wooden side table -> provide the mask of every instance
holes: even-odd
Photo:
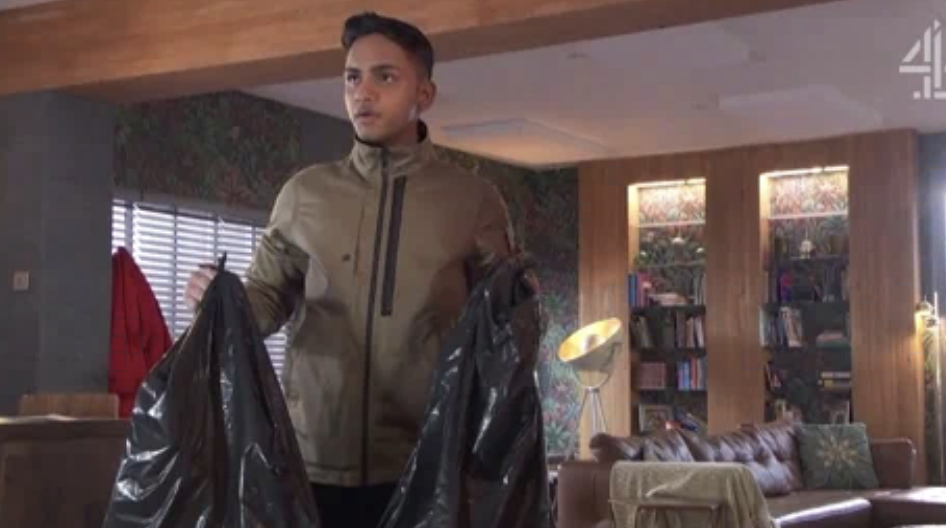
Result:
[[[115,419],[75,419],[51,416],[0,418],[0,527],[46,527],[94,528],[101,527],[110,499],[115,478],[123,456],[129,425],[128,421]]]

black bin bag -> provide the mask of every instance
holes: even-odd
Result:
[[[103,528],[318,528],[320,524],[289,415],[274,370],[250,308],[245,291],[238,277],[222,269],[224,256],[189,329],[146,377],[137,395],[125,451],[112,494]]]
[[[455,329],[444,342],[432,385],[420,438],[382,520],[380,528],[550,528],[551,517],[542,414],[535,373],[542,329],[537,293],[531,286],[529,261],[520,257],[499,261],[473,291]]]

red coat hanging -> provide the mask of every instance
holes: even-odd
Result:
[[[112,300],[111,323],[111,346],[109,376],[109,392],[117,394],[119,398],[119,413],[121,417],[131,416],[138,389],[152,367],[173,344],[158,302],[146,278],[127,250],[119,248],[112,257]]]

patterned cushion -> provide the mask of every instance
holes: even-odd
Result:
[[[805,484],[808,489],[873,489],[880,486],[874,469],[867,432],[864,423],[843,425],[829,425],[797,424],[797,437],[800,458]]]

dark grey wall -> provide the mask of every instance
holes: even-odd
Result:
[[[117,108],[61,94],[43,93],[0,98],[0,414],[13,413],[20,394],[31,391],[99,391],[107,389],[111,292],[110,238],[111,234],[110,208],[115,179]],[[349,123],[296,108],[281,107],[293,115],[298,142],[298,162],[302,165],[339,159],[350,151],[353,135]],[[31,272],[31,290],[17,294],[12,289],[12,279],[15,269]],[[170,171],[186,190],[200,186],[184,171]],[[252,99],[242,94],[223,94],[236,102]],[[136,150],[135,156],[151,160]]]
[[[941,319],[946,301],[946,216],[946,134],[920,136],[919,147],[919,164],[921,184],[919,193],[921,280],[923,296],[932,301],[934,291],[939,295]],[[943,357],[925,348],[924,375],[926,398],[925,418],[927,455],[926,466],[930,484],[942,485],[944,480],[943,461],[945,456],[943,442],[946,432],[943,428],[942,410],[946,404],[946,397],[941,388],[946,381],[946,372],[940,371],[940,380],[936,378],[937,366],[942,367]]]
[[[919,171],[921,182],[919,200],[921,255],[921,273],[923,294],[931,298],[934,291],[939,293],[941,307],[946,300],[946,247],[943,243],[946,238],[946,133],[919,136]]]
[[[107,386],[110,315],[110,208],[114,131],[114,112],[110,106],[60,94],[44,93],[0,98],[0,262],[0,413],[11,413],[20,394],[30,391],[61,391],[104,390]],[[12,277],[15,270],[25,270],[31,273],[31,289],[26,292],[12,292]]]

